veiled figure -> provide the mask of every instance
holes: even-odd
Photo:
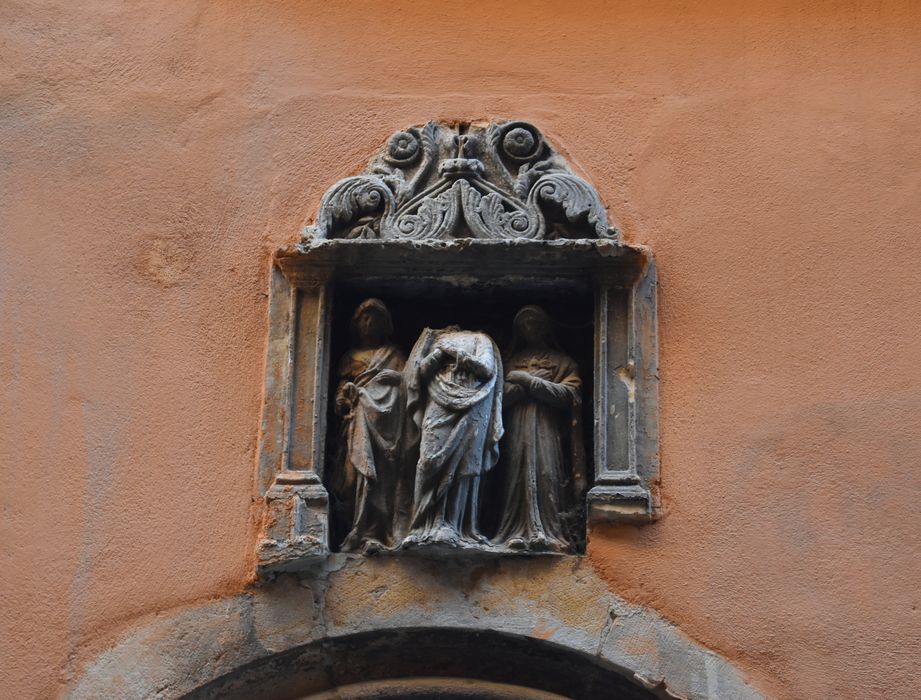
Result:
[[[354,347],[343,356],[339,368],[340,381],[335,398],[335,412],[341,416],[339,451],[333,487],[340,496],[347,500],[355,499],[352,527],[341,546],[342,551],[356,551],[366,545],[386,544],[389,540],[395,487],[398,476],[397,464],[402,423],[402,373],[406,357],[390,341],[393,332],[391,315],[382,301],[371,298],[361,303],[354,313],[351,324]]]
[[[479,532],[480,483],[483,476],[494,467],[498,459],[498,444],[503,432],[501,411],[502,391],[502,362],[494,341],[484,333],[467,331],[453,327],[441,330],[425,329],[413,349],[406,367],[407,412],[411,446],[418,446],[411,529],[405,544],[443,543],[453,545],[480,544],[488,541]]]
[[[563,518],[567,505],[584,487],[584,449],[581,432],[581,396],[582,384],[575,361],[559,348],[553,335],[551,318],[538,306],[526,306],[519,311],[513,322],[513,338],[506,362],[505,402],[507,435],[502,447],[505,482],[502,516],[495,542],[516,549],[539,551],[565,551],[570,547]]]

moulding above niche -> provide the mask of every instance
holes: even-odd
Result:
[[[273,264],[265,398],[259,450],[259,493],[266,501],[257,561],[261,573],[305,568],[331,552],[448,556],[569,555],[584,552],[586,527],[602,521],[648,522],[658,517],[658,385],[655,262],[649,250],[623,244],[594,188],[575,174],[532,124],[517,121],[497,123],[430,123],[396,132],[372,158],[363,174],[338,181],[323,197],[314,226],[308,226],[300,243],[278,251]],[[429,415],[429,407],[441,401],[453,411],[479,411],[459,444],[479,444],[487,431],[484,456],[471,460],[460,450],[461,472],[445,471],[444,480],[419,477],[458,436],[429,427],[457,417]],[[486,404],[474,410],[432,379],[443,370],[481,389]],[[354,335],[360,314],[375,316],[382,330],[372,344]],[[515,401],[533,402],[545,417],[532,426],[509,412]],[[521,342],[526,317],[542,329],[527,342]],[[375,347],[388,359],[369,375],[362,363],[375,365]],[[448,500],[447,515],[432,514],[438,499]],[[520,448],[530,440],[541,444],[530,458]],[[458,494],[452,495],[459,480],[470,477]],[[508,385],[517,383],[524,392],[508,392]],[[347,429],[361,420],[362,430]]]

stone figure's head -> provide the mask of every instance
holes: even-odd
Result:
[[[513,330],[516,344],[525,345],[552,343],[553,339],[553,330],[552,321],[549,316],[541,307],[534,305],[529,305],[522,308],[516,315],[513,322]]]
[[[390,340],[393,333],[393,325],[390,313],[386,306],[381,300],[374,298],[365,299],[356,309],[351,319],[351,329],[353,341],[363,347],[377,347]]]

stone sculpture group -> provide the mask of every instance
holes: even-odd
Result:
[[[493,339],[485,333],[457,328],[424,329],[407,358],[392,341],[393,323],[386,305],[378,299],[367,299],[356,308],[351,323],[353,346],[341,359],[334,409],[340,418],[338,451],[330,484],[338,498],[351,506],[351,528],[339,547],[343,551],[411,550],[417,548],[536,552],[568,552],[573,548],[566,520],[586,487],[581,420],[581,381],[576,363],[556,343],[550,317],[538,306],[524,306],[513,319],[513,340],[504,358]],[[495,499],[500,505],[497,531],[490,537],[480,529],[484,484],[498,490]]]

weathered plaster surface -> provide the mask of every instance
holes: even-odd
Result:
[[[321,570],[299,576],[286,574],[272,584],[241,595],[161,615],[123,637],[94,661],[67,695],[74,700],[109,697],[128,698],[174,698],[254,660],[316,641],[375,630],[416,628],[486,630],[540,639],[611,663],[646,687],[655,688],[663,697],[756,700],[763,697],[725,659],[698,645],[664,619],[611,593],[603,580],[578,558],[500,561],[474,567],[429,560],[366,559],[335,554]]]
[[[59,693],[87,663],[146,616],[245,588],[252,568],[254,451],[263,373],[269,254],[294,238],[332,180],[357,172],[394,129],[429,118],[525,118],[537,124],[596,186],[627,241],[655,249],[660,273],[662,475],[668,515],[653,527],[595,528],[588,555],[613,592],[652,607],[694,638],[739,664],[761,687],[782,698],[875,698],[920,695],[921,469],[921,335],[918,273],[921,209],[921,10],[915,2],[583,2],[425,3],[6,0],[0,6],[0,681],[5,696],[43,699]]]

